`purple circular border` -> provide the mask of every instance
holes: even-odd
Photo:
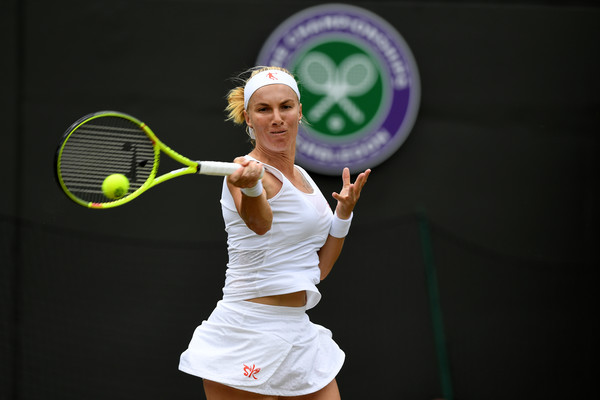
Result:
[[[410,49],[398,32],[386,21],[372,12],[359,7],[340,4],[326,4],[308,8],[293,15],[279,25],[263,45],[257,60],[257,65],[278,65],[289,68],[288,63],[298,49],[302,47],[307,41],[323,35],[343,35],[349,37],[357,37],[361,42],[372,46],[372,51],[378,54],[379,58],[386,61],[385,65],[392,88],[392,102],[389,113],[380,125],[350,142],[333,143],[320,141],[304,129],[299,130],[296,157],[298,162],[309,170],[330,175],[338,175],[343,167],[349,167],[353,173],[378,165],[395,153],[409,135],[417,116],[420,99],[420,84],[418,70]],[[294,45],[288,43],[294,40],[291,32],[308,23],[321,20],[327,16],[352,18],[375,27],[396,50],[405,67],[408,83],[406,87],[401,89],[393,87],[393,76],[385,56],[378,47],[368,40],[356,34],[348,27],[342,31],[334,29],[308,36]],[[311,155],[309,149],[318,148],[325,151],[339,154],[338,160],[323,160],[315,155]],[[363,150],[369,146],[381,146],[372,152]]]

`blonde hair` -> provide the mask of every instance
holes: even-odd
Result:
[[[265,70],[274,69],[283,71],[293,77],[292,73],[283,67],[269,66],[257,66],[259,67],[254,67],[239,75],[241,76],[250,74],[247,79],[238,78],[242,83],[228,92],[227,97],[228,104],[225,110],[228,116],[226,120],[229,121],[231,120],[234,124],[241,125],[245,124],[244,109],[244,88],[247,81],[256,74]]]

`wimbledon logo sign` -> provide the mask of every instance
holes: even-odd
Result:
[[[394,28],[378,16],[362,8],[338,4],[327,4],[306,9],[285,20],[268,38],[259,55],[256,65],[271,65],[284,67],[293,72],[299,82],[305,119],[309,123],[302,125],[297,137],[296,156],[297,162],[310,170],[325,174],[338,175],[343,167],[349,167],[353,173],[376,166],[392,155],[402,144],[410,133],[417,116],[420,99],[420,83],[417,67],[409,47]]]

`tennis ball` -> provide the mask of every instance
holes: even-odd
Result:
[[[112,200],[116,200],[126,195],[129,189],[129,180],[125,175],[121,174],[112,174],[105,178],[102,185],[102,191],[106,197]]]

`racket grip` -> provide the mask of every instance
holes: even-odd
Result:
[[[202,161],[198,162],[199,166],[198,173],[203,175],[226,176],[230,175],[234,172],[241,167],[240,164],[227,162],[209,161]]]
[[[199,161],[198,164],[199,166],[197,174],[220,176],[226,176],[230,175],[242,166],[236,163],[227,162],[209,161]],[[264,167],[261,172],[260,178],[262,178],[264,174]]]

